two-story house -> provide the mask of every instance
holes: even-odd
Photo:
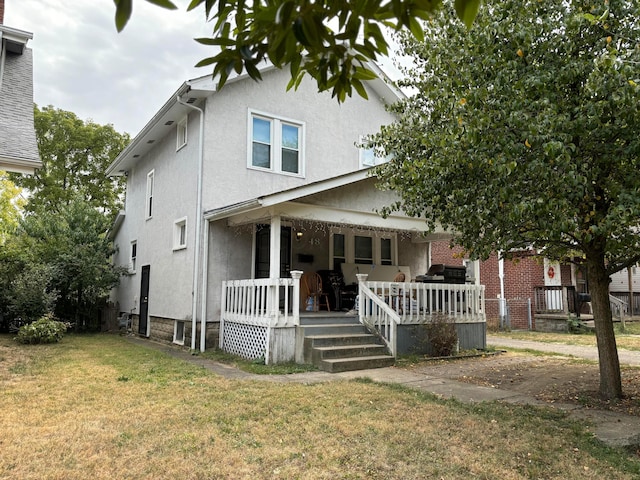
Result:
[[[210,76],[187,81],[170,98],[107,170],[107,174],[127,176],[126,209],[119,215],[111,233],[118,248],[115,264],[128,266],[129,272],[112,295],[122,312],[130,312],[135,332],[153,339],[189,345],[202,350],[216,345],[251,358],[264,356],[266,362],[304,360],[300,324],[311,298],[305,290],[305,272],[325,273],[324,291],[360,286],[359,305],[333,303],[333,309],[361,307],[356,318],[368,317],[393,348],[411,333],[396,333],[401,323],[417,323],[418,310],[427,312],[416,291],[394,284],[367,285],[366,281],[392,282],[400,270],[406,274],[406,282],[428,270],[429,237],[424,236],[424,221],[399,214],[383,219],[375,210],[396,200],[395,193],[378,191],[368,169],[381,159],[357,146],[362,138],[394,120],[385,107],[403,95],[381,77],[367,84],[368,100],[355,96],[341,105],[327,93],[319,93],[312,81],[303,81],[298,90],[286,92],[289,72],[265,67],[261,83],[239,75],[218,92]],[[473,347],[484,346],[484,320],[479,286],[472,292],[439,293],[444,306],[465,315],[464,323],[477,329]],[[400,291],[408,308],[390,308],[390,297]],[[338,274],[340,284],[327,285],[326,272]]]
[[[33,84],[33,61],[32,50],[26,46],[28,42],[34,36],[30,33],[3,25],[4,19],[4,0],[0,0],[0,170],[30,174],[42,165],[39,156],[34,125]]]

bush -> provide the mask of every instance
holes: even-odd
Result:
[[[53,343],[59,342],[63,337],[67,329],[67,325],[61,321],[56,321],[52,315],[46,315],[34,322],[20,327],[18,334],[15,338],[16,341],[23,344],[30,344]]]
[[[458,336],[454,319],[444,314],[436,314],[430,322],[420,325],[416,333],[416,338],[418,345],[428,346],[432,356],[439,357],[451,356],[457,353]]]

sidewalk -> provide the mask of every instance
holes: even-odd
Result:
[[[640,446],[640,418],[608,411],[588,410],[573,404],[551,404],[506,389],[485,387],[461,382],[447,378],[428,375],[428,368],[417,370],[404,370],[392,367],[336,373],[317,371],[286,375],[258,375],[242,371],[234,367],[203,358],[171,345],[161,344],[135,337],[128,337],[129,341],[148,348],[153,348],[164,352],[169,355],[200,366],[221,376],[231,379],[289,383],[317,383],[360,378],[368,378],[376,382],[397,384],[436,395],[442,398],[452,398],[465,403],[495,401],[542,406],[561,409],[575,419],[589,422],[594,427],[594,435],[607,445],[617,447]],[[571,346],[528,341],[511,340],[499,337],[487,336],[488,345],[506,348],[529,349],[598,360],[595,348]],[[640,366],[640,352],[627,352],[631,354],[628,361],[621,359],[621,363]]]
[[[487,345],[493,347],[503,347],[506,349],[526,349],[577,357],[595,361],[598,362],[598,355],[597,348],[585,346],[538,342],[533,341],[512,339],[487,335]],[[625,365],[640,366],[640,351],[631,351],[618,348],[618,354],[620,363]]]

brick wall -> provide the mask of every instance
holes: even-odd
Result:
[[[534,300],[534,287],[544,285],[544,274],[542,260],[523,252],[517,259],[504,261],[504,295],[509,308],[511,329],[528,329],[528,299]],[[490,258],[480,263],[480,283],[485,286],[485,290],[487,321],[488,328],[493,329],[499,325],[499,299],[500,292],[499,263],[497,254],[493,254]],[[432,264],[444,263],[450,265],[462,265],[464,261],[461,257],[463,250],[459,247],[450,247],[448,241],[431,242],[431,260]],[[571,284],[570,269],[566,274],[563,266],[562,274],[563,284]],[[532,318],[532,327],[535,328],[535,318]]]
[[[161,343],[173,343],[174,327],[175,319],[170,319],[150,316],[149,321],[151,322],[150,339]],[[219,342],[219,322],[207,322],[205,349],[214,349],[218,348]],[[191,347],[191,338],[192,328],[191,321],[184,320],[184,346]],[[132,332],[138,333],[139,316],[134,314],[132,321]],[[198,322],[196,337],[196,348],[200,349],[200,325]]]
[[[0,0],[0,24],[3,24],[4,14],[5,9],[4,0]]]

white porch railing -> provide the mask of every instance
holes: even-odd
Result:
[[[222,286],[220,328],[220,349],[250,359],[256,359],[262,357],[267,364],[291,360],[295,344],[290,345],[289,336],[276,335],[276,330],[284,331],[299,324],[300,296],[300,279],[302,272],[292,270],[290,279],[278,278],[223,281]]]
[[[468,284],[410,283],[386,282],[366,282],[367,275],[358,275],[359,285],[359,311],[360,321],[378,334],[387,344],[394,357],[397,351],[396,340],[397,325],[428,323],[436,314],[443,314],[453,318],[455,323],[471,323],[486,322],[485,299],[485,287]]]
[[[613,317],[619,320],[623,320],[623,316],[628,315],[629,308],[628,307],[628,303],[612,295],[609,295],[610,305]]]
[[[221,314],[222,322],[229,321],[250,325],[269,327],[287,327],[299,325],[300,276],[292,272],[292,278],[278,278],[222,281],[222,297]]]
[[[372,331],[376,333],[385,343],[391,354],[395,357],[397,353],[397,326],[400,320],[399,315],[383,300],[370,289],[366,286],[364,282],[360,282],[358,308],[360,321]]]

